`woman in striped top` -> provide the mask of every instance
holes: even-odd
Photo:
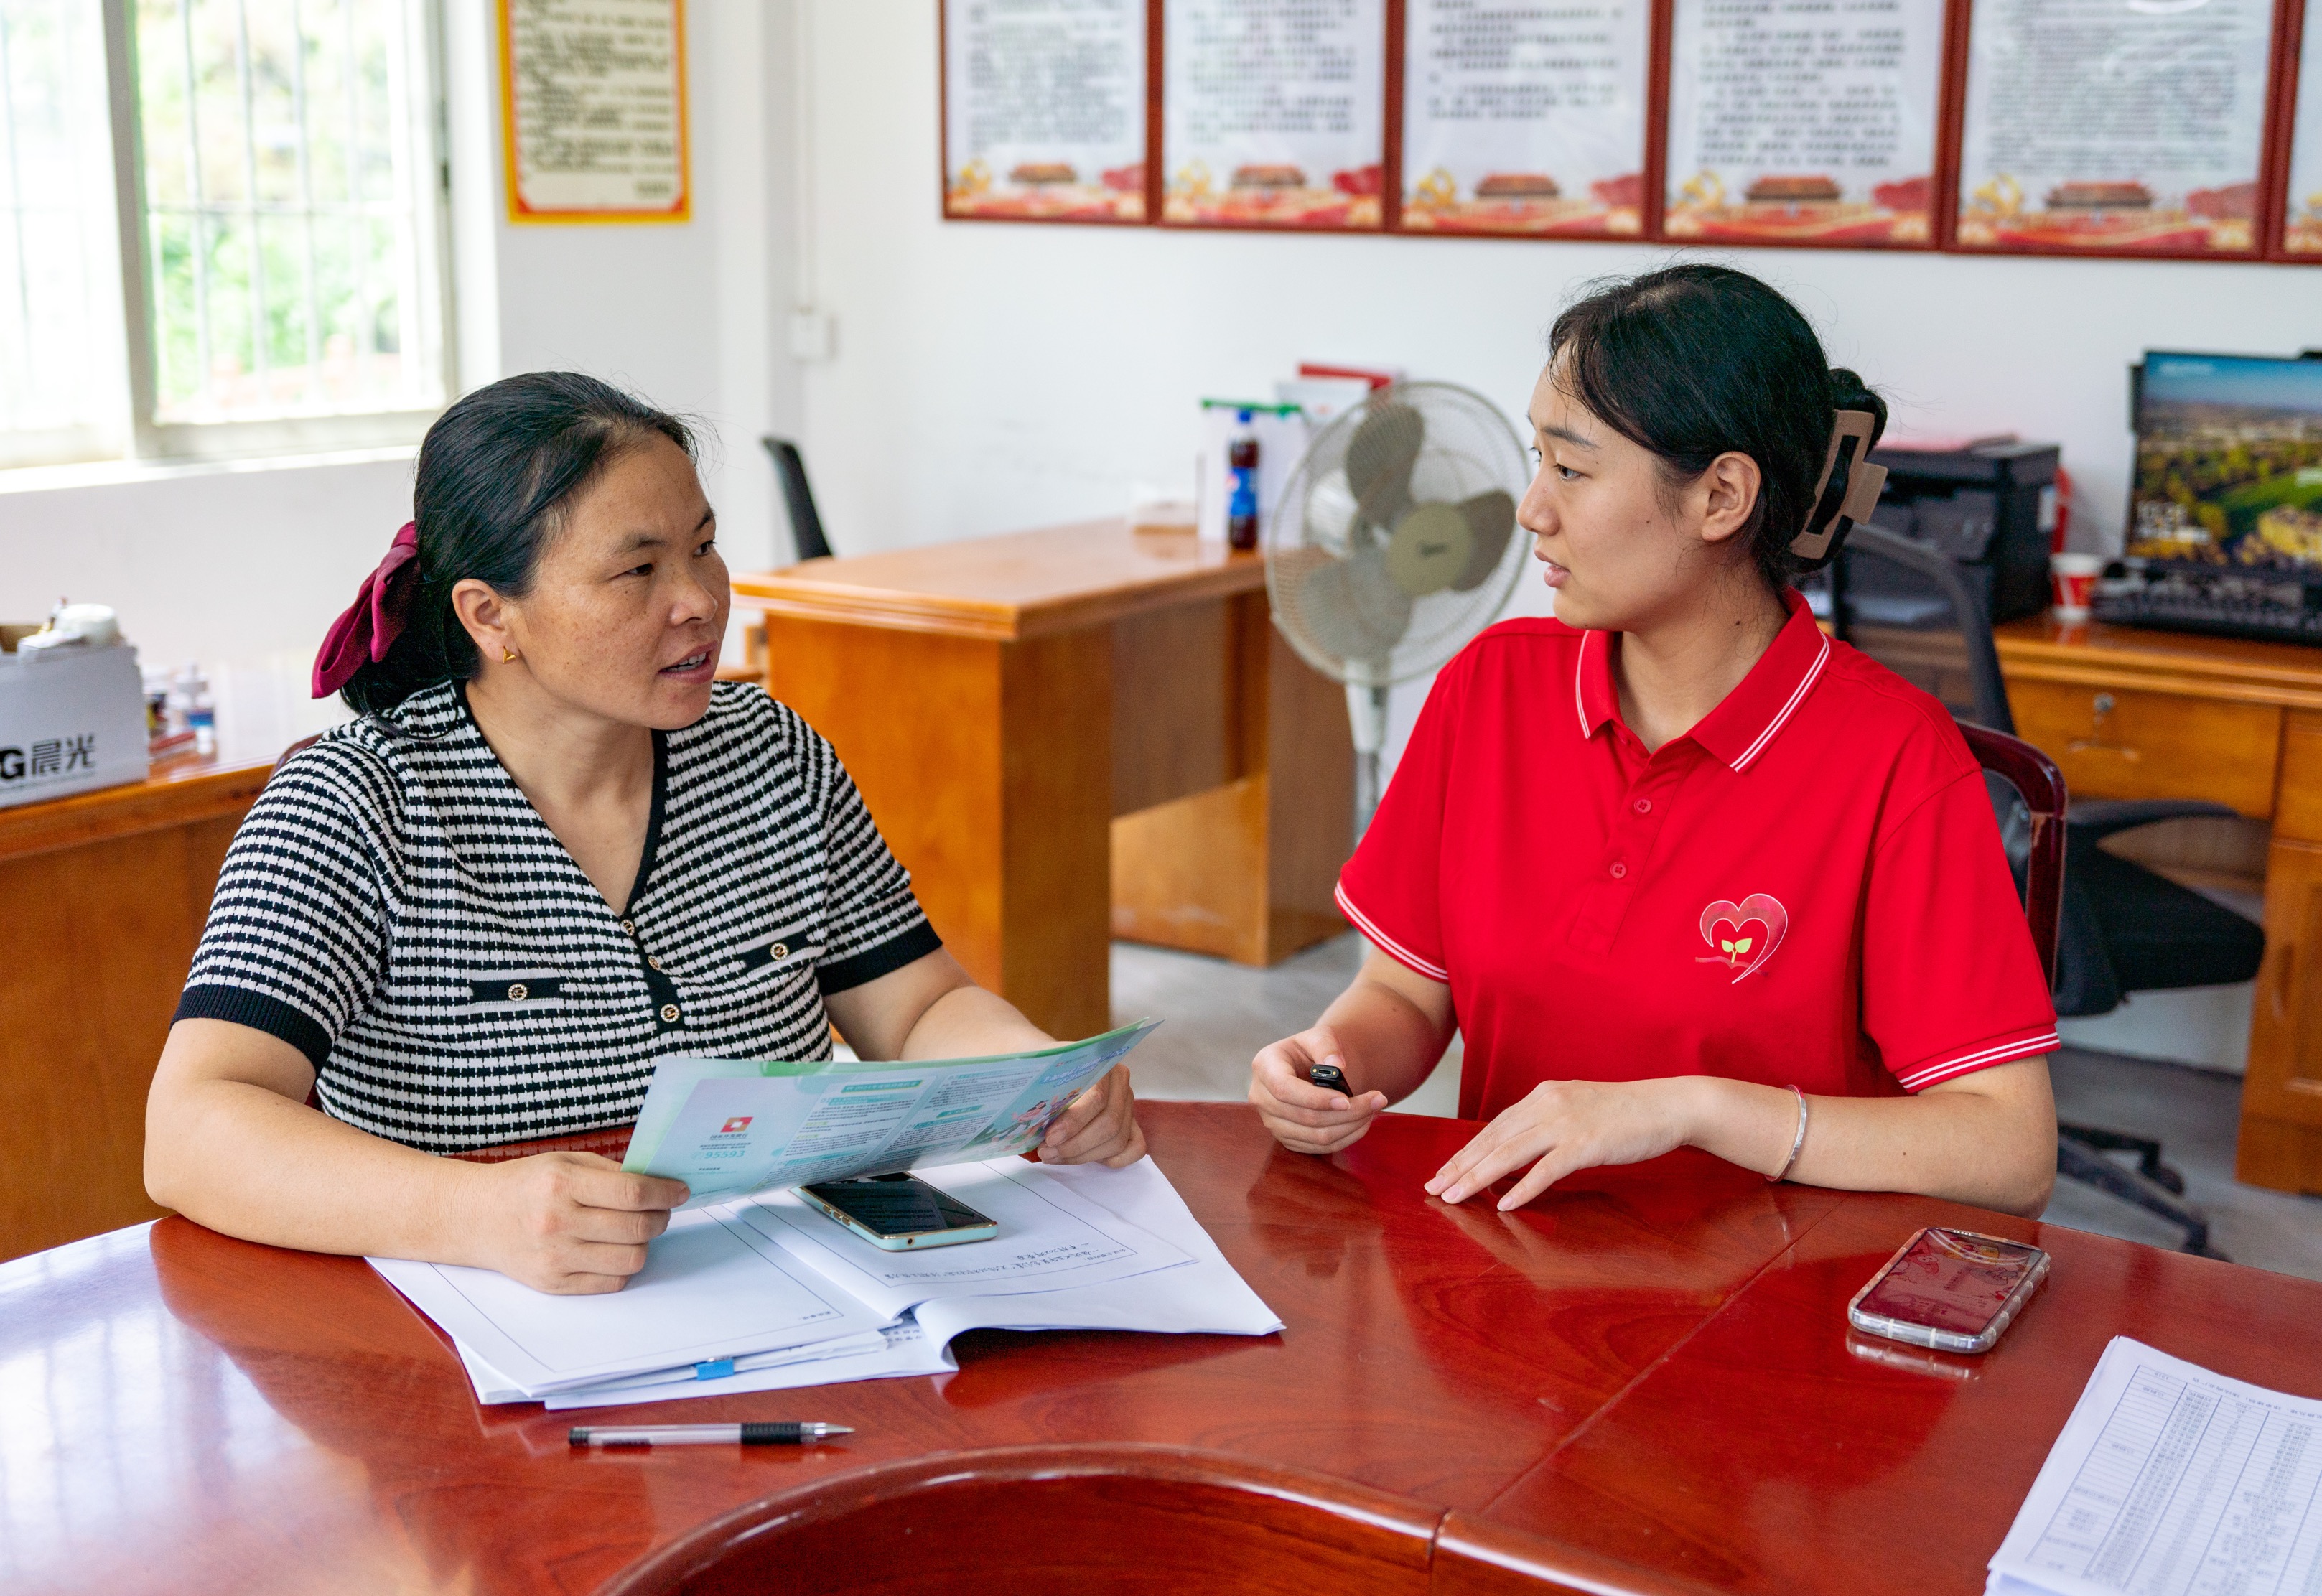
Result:
[[[832,1022],[864,1058],[932,1058],[1025,1050],[1050,1040],[964,972],[940,944],[829,744],[757,687],[714,681],[729,590],[684,424],[599,382],[574,374],[530,373],[462,398],[430,429],[416,466],[415,515],[317,658],[315,694],[339,690],[361,716],[284,763],[237,834],[149,1098],[146,1176],[151,1197],[217,1230],[278,1245],[483,1265],[553,1292],[618,1290],[686,1190],[588,1154],[553,1153],[487,1165],[428,1155],[613,1125],[635,1117],[656,1058],[673,1053],[766,1058],[827,1058]],[[1143,1154],[1126,1071],[1117,1068],[1057,1122],[1040,1151],[1049,1161],[1128,1163]]]

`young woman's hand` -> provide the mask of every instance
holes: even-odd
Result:
[[[1146,1145],[1135,1116],[1129,1073],[1125,1066],[1118,1065],[1077,1098],[1050,1127],[1038,1150],[1040,1161],[1054,1163],[1102,1163],[1109,1167],[1124,1167],[1145,1156]]]
[[[1269,1045],[1254,1057],[1248,1097],[1267,1129],[1286,1147],[1298,1152],[1321,1154],[1334,1153],[1358,1141],[1390,1099],[1375,1090],[1350,1097],[1311,1083],[1307,1073],[1313,1065],[1330,1063],[1344,1069],[1344,1059],[1332,1027],[1325,1023]]]
[[[624,1172],[617,1163],[594,1154],[552,1152],[496,1164],[474,1166],[483,1195],[483,1211],[473,1216],[476,1262],[547,1294],[587,1294],[616,1291],[644,1267],[649,1243],[667,1230],[671,1210],[686,1200],[690,1190],[681,1181]]]
[[[1566,1175],[1585,1168],[1643,1162],[1686,1144],[1692,1126],[1689,1078],[1622,1082],[1553,1081],[1541,1084],[1493,1120],[1426,1183],[1426,1191],[1458,1204],[1527,1163],[1533,1167],[1496,1204],[1502,1212],[1523,1206]]]

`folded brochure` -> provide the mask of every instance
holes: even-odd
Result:
[[[659,1061],[622,1167],[631,1172],[682,1180],[692,1191],[687,1207],[727,1201],[755,1191],[1019,1154],[1037,1146],[1065,1109],[1159,1023],[1147,1018],[1092,1038],[1021,1054],[910,1062],[848,1061],[776,1062],[672,1057]]]

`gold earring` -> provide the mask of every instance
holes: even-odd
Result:
[[[517,652],[504,645],[503,650],[503,662],[513,662],[517,657]]]

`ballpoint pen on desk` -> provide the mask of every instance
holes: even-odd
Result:
[[[569,1430],[568,1442],[574,1446],[643,1446],[684,1445],[757,1445],[810,1444],[827,1437],[852,1434],[852,1427],[819,1422],[780,1421],[626,1427],[575,1426]]]

